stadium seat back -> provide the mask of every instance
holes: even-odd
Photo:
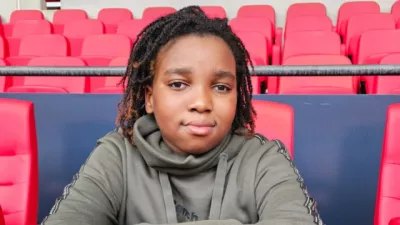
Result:
[[[316,3],[295,3],[290,5],[287,11],[286,18],[287,19],[291,17],[295,17],[299,16],[310,15],[321,16],[326,15],[326,8],[324,4],[315,2]]]
[[[135,41],[139,33],[149,24],[149,20],[137,19],[135,20],[130,20],[122,22],[118,25],[117,32],[117,34],[125,35],[131,39],[133,41]]]
[[[275,11],[273,7],[269,5],[244,5],[239,8],[239,9],[237,13],[237,18],[250,18],[248,17],[264,18],[264,17],[269,19],[274,27],[275,27],[276,19],[276,15]]]
[[[103,34],[104,32],[104,25],[100,20],[90,19],[84,19],[80,20],[74,20],[66,23],[64,29],[63,35],[69,38],[84,38],[91,35],[96,35]]]
[[[400,174],[400,143],[398,138],[400,131],[400,104],[393,104],[388,106],[383,145],[383,149],[381,158],[380,173],[378,183],[378,187],[375,212],[375,225],[388,225],[390,220],[396,217],[400,217],[400,184],[399,180]]]
[[[321,31],[307,31],[303,32],[296,32],[289,35],[286,39],[283,50],[282,63],[285,63],[286,58],[293,56],[308,55],[341,55],[341,42],[340,37],[337,33],[333,32]]]
[[[267,42],[267,41],[265,36],[258,32],[241,32],[237,31],[236,34],[241,40],[245,46],[245,47],[249,53],[251,58],[262,61],[265,65],[267,65],[269,61],[268,61]]]
[[[6,92],[33,93],[86,93],[89,89],[89,79],[86,77],[63,77],[55,76],[51,77],[31,76],[24,76],[23,80],[21,85],[14,85],[8,88]],[[72,66],[84,66],[86,65],[84,61],[78,58],[68,57],[41,57],[37,58],[34,58],[29,61],[28,66],[44,66],[57,67],[61,66],[65,67]]]
[[[157,19],[163,16],[177,12],[176,11],[176,9],[172,7],[148,7],[146,8],[145,8],[142,14],[142,19],[152,21]]]
[[[264,17],[265,18],[235,18],[230,21],[229,24],[234,32],[256,32],[260,33],[266,38],[267,44],[268,52],[272,52],[273,40],[273,26],[269,19]]]
[[[13,24],[17,22],[17,21],[26,20],[44,20],[44,16],[42,12],[39,10],[16,10],[12,12],[10,16],[10,23]]]
[[[257,113],[257,117],[255,121],[255,132],[263,135],[270,140],[277,139],[283,142],[292,158],[294,157],[294,110],[290,105],[274,102],[254,100],[252,102],[254,108]]]
[[[391,14],[380,13],[378,14],[364,14],[356,15],[352,17],[348,20],[346,35],[344,39],[347,48],[347,52],[352,55],[358,51],[358,46],[361,35],[363,33],[370,30],[396,30],[396,25],[395,20]]]
[[[400,30],[371,30],[363,33],[360,38],[359,45],[358,53],[356,53],[356,60],[352,60],[357,64],[369,64],[372,58],[376,58],[377,62],[372,64],[379,64],[380,59],[384,56],[389,53],[400,53],[400,42],[397,40],[400,40]]]
[[[329,32],[333,31],[332,21],[331,20],[328,16],[324,15],[306,15],[304,16],[300,16],[288,18],[286,23],[285,32],[285,37],[291,33],[302,31],[324,31]]]
[[[53,16],[53,24],[65,24],[75,20],[83,20],[88,19],[88,15],[87,15],[86,11],[79,9],[63,9],[55,11],[55,12]]]
[[[220,6],[201,6],[201,8],[208,17],[213,18],[226,18],[226,13],[224,8]]]
[[[130,54],[132,42],[128,37],[124,35],[112,34],[106,34],[102,35],[94,35],[86,37],[83,43],[81,57],[92,57],[90,56],[98,57],[108,57],[110,58],[123,57],[123,56],[128,57]],[[108,65],[109,61],[107,64]]]
[[[113,66],[117,67],[122,66],[127,67],[128,63],[129,57],[119,57],[112,59],[109,64],[109,66]]]
[[[370,91],[368,92],[371,94],[400,94],[400,73],[399,76],[379,76],[369,77],[369,83],[370,81],[372,86]],[[385,56],[381,58],[380,64],[400,65],[400,53],[393,53]]]
[[[29,35],[52,34],[52,27],[51,23],[45,20],[22,20],[15,22],[15,23],[13,27],[12,37],[23,37],[27,35]]]
[[[68,50],[67,40],[61,35],[51,34],[49,35],[32,35],[26,36],[21,39],[21,43],[19,51],[19,56],[67,56]]]
[[[36,133],[33,103],[24,101],[11,99],[0,99],[0,118],[2,126],[8,129],[0,129],[0,171],[4,171],[0,175],[0,201],[5,220],[5,224],[37,224],[38,200],[38,155]]]
[[[380,5],[375,1],[352,1],[350,2],[344,2],[340,7],[338,12],[337,23],[337,29],[338,33],[344,37],[346,36],[347,24],[349,19],[354,16],[364,14],[373,14],[380,13]]]
[[[288,76],[286,77],[278,77],[278,84],[277,93],[282,94],[357,94],[357,83],[358,79],[356,79],[351,76],[326,76],[306,77]],[[284,65],[351,65],[350,59],[341,55],[309,55],[307,56],[296,56],[287,58]],[[269,82],[268,85],[272,85],[272,83]]]
[[[127,20],[131,20],[134,18],[132,13],[129,9],[125,8],[104,8],[99,11],[97,19],[98,19],[104,23],[105,24],[112,24],[117,25],[121,22]]]
[[[399,21],[400,17],[400,3],[399,1],[395,1],[392,6],[391,10],[391,14],[392,14],[396,21],[397,22]]]

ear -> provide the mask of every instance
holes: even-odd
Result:
[[[146,86],[145,93],[145,109],[147,114],[152,114],[153,112],[153,91],[152,87],[148,86]]]

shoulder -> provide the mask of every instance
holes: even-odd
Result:
[[[247,157],[266,157],[275,155],[279,155],[287,160],[291,161],[291,157],[289,152],[285,145],[281,141],[276,139],[272,140],[267,139],[266,137],[261,134],[254,134],[251,138],[246,141],[241,150]]]
[[[114,162],[119,162],[124,161],[127,157],[127,153],[129,150],[134,148],[127,139],[123,136],[121,132],[120,132],[117,127],[116,129],[106,134],[106,135],[102,137],[97,140],[95,149],[92,152],[90,157],[94,157],[98,159],[112,159],[116,161]]]

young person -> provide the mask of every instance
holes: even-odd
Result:
[[[208,19],[198,6],[191,6],[157,20],[143,30],[134,44],[127,69],[122,81],[127,86],[119,106],[118,129],[99,140],[96,148],[65,190],[43,222],[44,225],[123,225],[146,224],[229,225],[251,224],[270,225],[322,225],[314,200],[309,196],[302,179],[281,142],[268,140],[260,135],[254,134],[254,124],[255,112],[251,104],[252,90],[248,66],[249,55],[240,39],[232,32],[225,19]]]

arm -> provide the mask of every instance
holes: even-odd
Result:
[[[58,198],[49,215],[43,220],[42,225],[111,225],[118,224],[117,217],[122,197],[122,181],[121,158],[120,153],[115,145],[99,144],[91,154],[87,161],[73,178],[72,182],[66,186],[61,197]]]
[[[260,162],[257,173],[256,181],[258,181],[255,192],[260,220],[258,224],[263,225],[314,225],[324,225],[316,209],[316,202],[308,194],[304,181],[299,172],[291,160],[286,149],[283,144],[277,141],[275,145],[265,153]]]

